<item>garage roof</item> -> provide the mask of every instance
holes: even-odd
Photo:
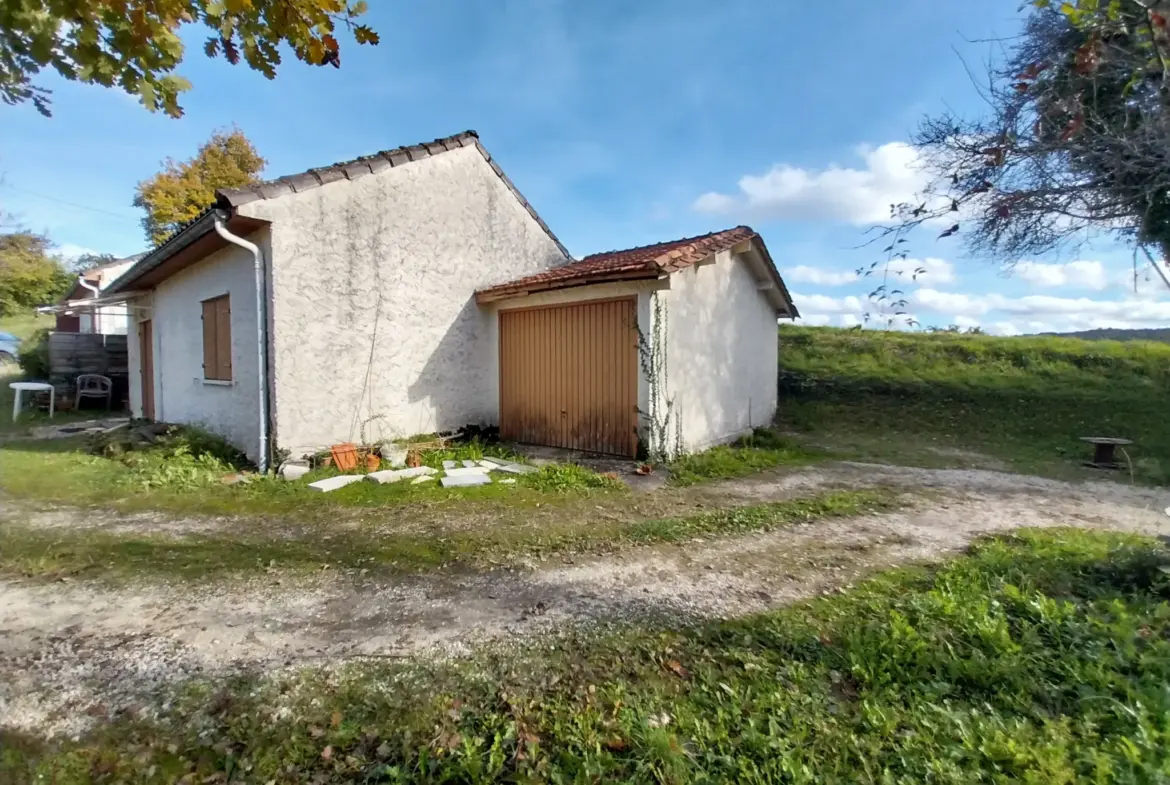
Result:
[[[477,291],[476,300],[481,303],[521,296],[533,293],[615,281],[659,278],[692,266],[718,253],[746,244],[759,252],[762,271],[781,296],[788,315],[799,316],[790,295],[760,235],[747,225],[707,234],[623,250],[610,251],[591,255],[572,263]]]

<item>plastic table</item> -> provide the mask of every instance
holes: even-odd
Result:
[[[50,398],[49,417],[52,418],[54,414],[55,402],[55,388],[51,384],[40,382],[12,382],[8,386],[15,391],[13,411],[13,422],[17,421],[21,407],[21,398],[24,391],[34,392],[43,391],[49,392]]]

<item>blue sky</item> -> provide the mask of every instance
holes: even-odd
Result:
[[[155,172],[162,158],[187,158],[215,129],[237,124],[268,160],[267,176],[276,176],[472,128],[574,255],[669,239],[748,222],[763,235],[809,323],[852,325],[863,317],[872,283],[849,274],[876,259],[875,248],[859,249],[865,228],[918,185],[906,139],[923,114],[947,107],[975,112],[979,107],[960,55],[977,70],[992,46],[971,41],[1012,34],[1018,27],[1018,0],[787,3],[770,0],[648,0],[635,4],[606,0],[458,0],[438,6],[419,0],[373,3],[368,22],[381,34],[381,46],[344,48],[341,69],[309,68],[289,57],[275,81],[203,56],[194,30],[181,72],[193,82],[181,121],[149,113],[123,93],[47,79],[54,92],[54,118],[42,118],[29,106],[0,108],[0,204],[31,228],[47,231],[67,255],[83,248],[122,255],[144,250],[145,242],[132,201],[135,184]],[[1023,260],[1010,277],[985,260],[966,258],[957,243],[917,237],[912,250],[928,272],[904,283],[912,314],[924,324],[978,326],[1005,333],[1115,326],[1162,326],[1170,321],[1170,300],[1145,275],[1134,293],[1129,251],[1104,245],[1074,258]]]

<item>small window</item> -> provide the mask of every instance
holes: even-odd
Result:
[[[232,378],[230,296],[226,295],[202,301],[203,357],[204,379],[229,382]]]

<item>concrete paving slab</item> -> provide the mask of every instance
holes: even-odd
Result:
[[[339,475],[314,482],[309,484],[308,487],[316,491],[323,492],[330,492],[346,486],[363,480],[364,475]]]
[[[372,482],[383,484],[397,482],[406,479],[422,476],[428,476],[437,474],[437,470],[424,466],[404,469],[386,470],[375,472],[366,475],[366,479]]]
[[[491,483],[491,480],[486,473],[475,473],[458,476],[451,476],[450,474],[440,480],[442,486],[447,487],[454,487],[477,486]]]
[[[476,466],[471,467],[466,467],[454,468],[446,471],[446,476],[451,477],[482,475],[486,475],[488,470],[482,467]]]

